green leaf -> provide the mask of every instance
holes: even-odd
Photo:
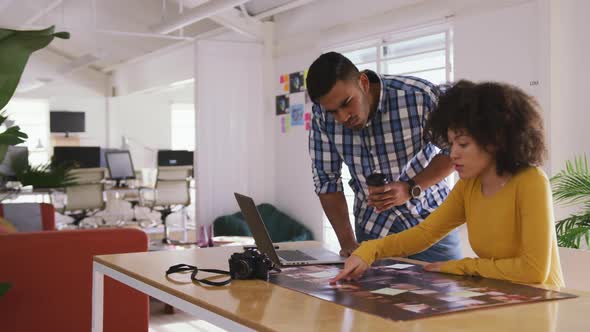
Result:
[[[24,160],[15,160],[13,163],[11,168],[15,170],[17,180],[21,182],[24,185],[31,185],[35,188],[51,188],[64,187],[76,184],[76,179],[71,175],[70,171],[76,165],[58,165],[50,163],[35,166],[31,166]]]
[[[4,144],[0,144],[0,161],[3,161],[5,156],[8,149],[8,145]]]
[[[0,297],[1,297],[11,288],[11,284],[7,283],[0,283]]]
[[[4,108],[12,96],[19,82],[25,66],[29,58],[32,53],[47,46],[55,37],[69,39],[69,34],[65,32],[54,33],[54,25],[48,28],[41,30],[24,31],[5,29],[0,29],[0,109]]]
[[[579,249],[583,242],[590,248],[590,169],[586,155],[580,157],[576,157],[573,161],[567,161],[564,170],[551,178],[551,182],[553,190],[553,195],[556,201],[565,205],[582,204],[581,212],[570,216],[557,222],[556,227],[556,231],[559,245],[565,247],[575,248]]]

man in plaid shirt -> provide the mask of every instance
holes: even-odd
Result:
[[[338,53],[332,52],[321,55],[310,67],[306,82],[309,95],[314,103],[312,123],[309,138],[309,145],[315,188],[323,208],[335,231],[341,246],[340,255],[349,256],[357,247],[359,242],[386,236],[391,233],[397,233],[417,225],[442,203],[450,191],[444,179],[453,171],[450,157],[424,138],[424,129],[428,113],[432,111],[436,102],[438,90],[432,83],[418,78],[399,76],[380,76],[371,71],[360,72],[350,60]],[[424,261],[435,262],[461,258],[458,234],[453,232],[427,250],[408,257]],[[354,208],[356,239],[350,223],[347,204],[344,196],[341,175],[342,162],[346,164],[352,177],[349,183],[355,194]],[[367,177],[375,172],[385,175],[390,183],[380,186],[367,186]]]

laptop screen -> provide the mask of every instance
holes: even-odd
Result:
[[[269,256],[269,257],[275,264],[280,265],[280,261],[278,256],[275,251],[274,246],[266,228],[260,215],[252,198],[234,192],[235,196],[242,213],[253,235],[257,247],[259,251]]]

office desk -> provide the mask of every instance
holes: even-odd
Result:
[[[54,191],[60,190],[58,188],[52,189],[44,188],[40,188],[32,190],[31,189],[23,190],[4,190],[0,191],[0,201],[3,203],[47,203],[52,204],[51,195]]]
[[[411,321],[396,322],[365,313],[258,280],[236,281],[225,287],[208,287],[191,284],[176,284],[166,279],[165,272],[171,265],[182,263],[196,265],[201,268],[227,269],[227,258],[234,252],[242,252],[241,247],[218,247],[202,249],[98,256],[94,258],[93,295],[93,331],[102,331],[102,316],[103,276],[107,275],[162,301],[229,331],[379,331],[383,330],[394,331],[531,331],[588,331],[590,327],[590,293],[568,290],[563,291],[578,294],[580,298],[500,307],[456,313]],[[296,248],[304,246],[319,246],[319,242],[309,241],[304,242],[280,244],[285,248]],[[189,280],[189,275],[174,275],[175,279]]]

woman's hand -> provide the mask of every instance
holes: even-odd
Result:
[[[342,279],[350,280],[353,279],[357,279],[361,277],[368,268],[369,270],[369,265],[363,261],[359,256],[351,255],[345,262],[343,270],[336,276],[329,280],[330,284],[333,284]]]
[[[441,268],[441,266],[446,262],[436,262],[425,265],[423,268],[424,270],[432,272],[440,272]]]

